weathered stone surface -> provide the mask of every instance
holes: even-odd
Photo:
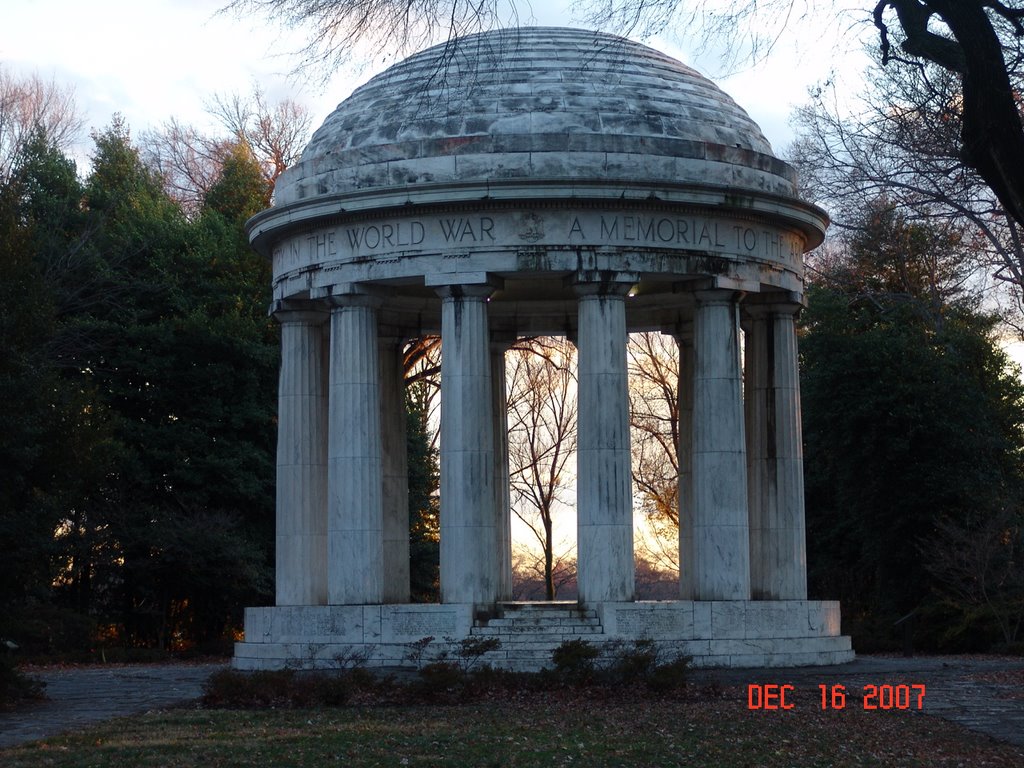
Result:
[[[334,308],[331,318],[330,389],[328,467],[328,578],[329,602],[333,604],[381,603],[384,593],[383,498],[380,414],[380,389],[376,310],[360,300],[352,300]]]
[[[528,672],[552,666],[551,653],[565,641],[581,639],[600,647],[606,644],[651,640],[667,655],[690,654],[698,667],[802,666],[841,663],[854,659],[848,637],[839,636],[837,627],[829,627],[829,618],[838,617],[838,604],[818,601],[734,601],[712,602],[670,601],[662,602],[607,602],[595,610],[583,610],[566,603],[500,604],[499,615],[474,619],[470,605],[338,606],[250,609],[246,613],[246,640],[236,645],[234,667],[241,669],[276,668],[328,668],[358,660],[370,666],[409,666],[457,651],[457,641],[467,636],[498,640],[500,645],[479,660],[499,668]]]
[[[279,312],[277,316],[282,326],[282,363],[279,387],[276,510],[276,604],[281,605],[300,605],[327,603],[327,436],[324,428],[327,410],[326,371],[323,330],[327,313],[293,309]]]
[[[630,471],[629,406],[626,359],[625,294],[631,285],[628,280],[610,286],[579,285],[579,337],[577,485],[578,577],[580,600],[585,603],[631,600],[634,595],[632,480]]]
[[[442,360],[441,383],[441,524],[444,534],[440,543],[441,598],[443,602],[485,605],[496,601],[500,587],[496,500],[493,485],[495,476],[490,345],[485,302],[492,289],[488,287],[455,285],[443,288]]]
[[[738,296],[725,290],[699,293],[694,325],[694,399],[692,436],[693,464],[693,546],[695,577],[695,598],[702,600],[747,600],[750,596],[748,523],[745,450],[739,345]]]
[[[252,245],[272,260],[274,309],[284,324],[278,488],[278,607],[249,610],[235,665],[245,668],[338,666],[358,656],[373,665],[408,665],[475,635],[502,643],[482,660],[509,669],[537,669],[568,638],[604,644],[651,638],[667,651],[695,654],[702,665],[830,663],[850,657],[836,604],[804,601],[802,466],[793,310],[803,301],[803,252],[821,242],[828,217],[797,198],[792,170],[776,158],[754,123],[718,88],[686,66],[644,46],[600,33],[561,29],[523,29],[483,34],[414,55],[367,83],[336,109],[277,186],[275,207],[254,217],[248,228]],[[509,494],[502,352],[518,338],[541,334],[568,335],[579,347],[578,574],[582,607],[504,604],[511,591]],[[679,602],[634,603],[630,437],[625,348],[628,332],[655,328],[680,338],[679,493],[681,572]],[[399,349],[404,339],[439,333],[442,339],[440,477],[441,605],[409,605]],[[741,371],[738,321],[756,322],[748,339],[747,371]],[[323,351],[318,324],[330,310],[330,355]]]
[[[575,29],[522,28],[465,37],[453,44],[429,49],[407,59],[358,88],[317,131],[298,164],[283,175],[276,192],[283,204],[317,195],[372,187],[503,178],[657,178],[672,182],[721,183],[793,195],[793,172],[772,156],[771,147],[748,115],[715,85],[691,69],[655,50],[622,38]]]

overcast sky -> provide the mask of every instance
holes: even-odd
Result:
[[[203,103],[214,93],[248,92],[256,82],[274,99],[287,96],[311,108],[315,128],[351,91],[383,66],[374,61],[357,72],[350,68],[335,74],[328,80],[290,75],[300,59],[295,54],[303,44],[301,33],[283,30],[262,17],[241,18],[217,13],[225,0],[57,0],[1,0],[3,23],[0,32],[0,62],[20,74],[36,73],[73,86],[91,129],[107,126],[115,112],[125,116],[134,133],[157,127],[172,117],[200,127],[210,127]],[[647,42],[710,76],[754,117],[778,153],[783,153],[793,137],[787,124],[793,107],[805,101],[808,87],[826,78],[856,45],[848,35],[842,46],[844,57],[837,56],[836,27],[821,35],[802,26],[787,32],[764,61],[723,78],[717,58],[710,55],[701,60],[672,40],[656,38]],[[576,26],[568,10],[571,0],[552,0],[532,9],[533,22]],[[858,65],[847,65],[847,77],[855,77]],[[530,12],[519,11],[521,19],[530,20]]]

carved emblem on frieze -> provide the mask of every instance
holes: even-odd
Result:
[[[533,212],[529,212],[523,214],[519,219],[519,226],[518,237],[522,240],[530,242],[536,242],[544,237],[544,222],[542,218]]]

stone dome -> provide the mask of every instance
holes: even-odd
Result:
[[[472,184],[512,182],[519,180],[652,182],[667,185],[708,185],[784,197],[795,197],[793,169],[773,156],[771,146],[745,111],[711,81],[663,53],[620,37],[578,29],[527,27],[472,35],[415,54],[368,81],[337,107],[311,139],[299,163],[283,174],[275,191],[278,206],[320,197],[442,183]]]
[[[728,95],[695,71],[651,48],[604,33],[560,28],[520,28],[473,35],[415,54],[368,81],[337,107],[311,139],[300,161],[279,177],[274,205],[248,222],[251,245],[272,260],[274,302],[322,301],[359,291],[383,297],[382,317],[398,332],[416,335],[438,327],[441,303],[435,287],[447,282],[501,284],[490,305],[493,327],[507,333],[569,332],[575,325],[576,281],[596,273],[635,283],[627,315],[631,329],[668,327],[698,287],[712,285],[759,296],[761,302],[803,295],[803,253],[822,242],[828,216],[798,197],[793,169],[776,157],[756,124]]]

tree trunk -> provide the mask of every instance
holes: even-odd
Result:
[[[545,511],[543,518],[545,535],[544,555],[545,561],[544,569],[545,591],[547,601],[554,601],[556,593],[553,574],[553,546],[552,523],[549,509]]]
[[[927,59],[961,74],[963,98],[962,159],[985,180],[1006,210],[1017,222],[1024,223],[1024,133],[1016,97],[1011,84],[1001,42],[983,3],[976,0],[895,0],[886,4],[896,9],[907,37],[902,47],[912,55]],[[940,17],[952,33],[956,44],[927,30],[927,21],[932,12]]]

